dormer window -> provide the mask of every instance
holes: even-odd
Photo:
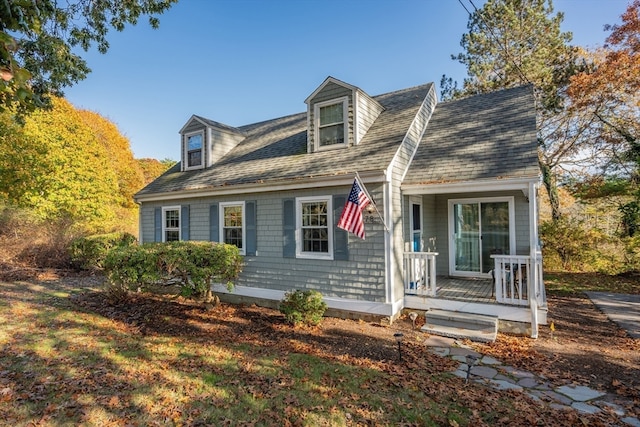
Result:
[[[186,135],[186,165],[187,169],[195,168],[199,168],[203,167],[203,160],[204,136],[202,132],[199,132],[194,134]]]
[[[348,140],[348,126],[346,120],[348,113],[348,98],[346,97],[337,102],[334,100],[315,104],[315,111],[317,136],[317,144],[319,149],[329,147],[344,146]]]

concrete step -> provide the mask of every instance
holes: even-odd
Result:
[[[496,339],[498,328],[498,317],[435,309],[432,309],[425,312],[426,323],[422,328],[422,330],[431,334],[457,338],[467,338],[471,340],[485,342],[492,342]]]

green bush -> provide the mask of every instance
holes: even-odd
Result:
[[[598,272],[611,275],[618,274],[629,268],[629,258],[633,258],[635,253],[632,244],[628,244],[625,253],[625,242],[621,241],[618,237],[605,235],[601,230],[587,228],[579,221],[563,218],[557,221],[548,221],[541,224],[540,229],[540,236],[543,243],[542,249],[545,269],[552,271],[569,271]]]
[[[113,233],[80,237],[73,240],[70,245],[70,254],[73,265],[77,268],[85,270],[101,269],[104,268],[104,262],[106,257],[110,250],[116,247],[124,247],[132,245],[136,242],[136,238],[131,234],[124,232]]]
[[[108,252],[104,264],[111,286],[115,288],[126,289],[144,288],[155,284],[173,282],[180,284],[182,295],[189,297],[211,297],[211,284],[216,283],[226,283],[228,288],[232,289],[233,281],[237,279],[242,269],[243,259],[236,246],[209,242],[168,242],[116,247]]]
[[[303,291],[297,290],[293,292],[287,292],[283,300],[280,304],[280,312],[284,314],[287,321],[293,325],[297,325],[301,323],[308,325],[316,325],[320,323],[327,308],[327,304],[323,301],[321,292],[311,290]]]

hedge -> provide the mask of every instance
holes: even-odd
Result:
[[[242,269],[243,259],[237,247],[233,245],[209,242],[179,241],[181,242],[149,243],[124,247],[116,247],[108,253],[104,265],[111,283],[124,289],[144,288],[157,283],[178,283],[181,287],[183,296],[211,296],[211,284],[216,283],[227,283],[227,288],[231,290]]]

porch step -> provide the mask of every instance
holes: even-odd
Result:
[[[467,338],[474,341],[487,342],[492,342],[496,339],[498,328],[498,318],[491,316],[435,309],[425,311],[426,324],[421,329],[431,334],[457,338]]]

